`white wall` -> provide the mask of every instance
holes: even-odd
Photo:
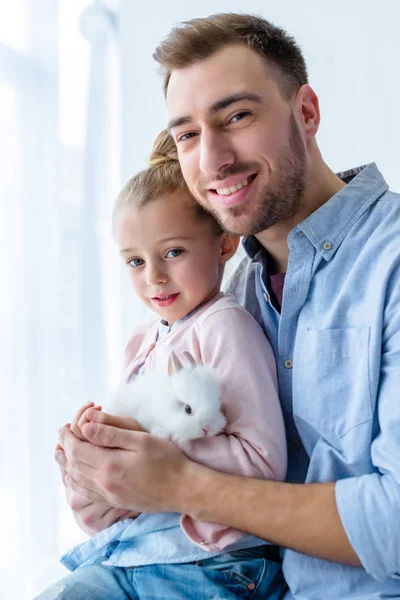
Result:
[[[391,187],[400,191],[399,141],[400,137],[400,42],[400,0],[337,0],[329,2],[325,0],[279,0],[259,2],[252,0],[239,2],[223,0],[203,0],[198,4],[183,0],[156,0],[152,2],[121,0],[122,66],[122,175],[125,182],[136,170],[145,166],[153,139],[166,122],[166,113],[160,80],[152,54],[157,44],[169,31],[173,24],[183,20],[219,12],[249,11],[257,13],[283,27],[297,39],[304,52],[308,65],[311,84],[319,96],[322,115],[322,120],[318,140],[326,161],[335,171],[372,161],[376,161]]]

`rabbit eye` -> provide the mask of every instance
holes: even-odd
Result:
[[[190,405],[186,404],[188,405],[185,405],[185,412],[190,415],[191,413],[192,415],[192,410]]]

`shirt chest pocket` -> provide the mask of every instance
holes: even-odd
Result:
[[[297,331],[293,366],[293,411],[300,433],[304,423],[334,446],[338,440],[360,425],[371,420],[372,415],[369,374],[369,343],[370,331],[369,327],[359,328],[315,330]]]

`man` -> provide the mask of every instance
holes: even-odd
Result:
[[[292,37],[259,17],[226,14],[193,20],[175,29],[154,54],[163,69],[170,132],[176,142],[183,174],[195,198],[216,216],[227,230],[244,235],[246,255],[229,287],[263,327],[274,348],[288,443],[289,467],[286,483],[245,479],[215,472],[187,460],[175,446],[134,430],[136,426],[127,420],[107,420],[100,412],[83,430],[93,444],[81,442],[65,427],[59,433],[65,453],[57,452],[71,505],[79,522],[91,531],[101,529],[129,510],[186,512],[196,518],[223,523],[244,530],[284,547],[283,569],[289,589],[285,598],[369,598],[400,598],[400,465],[399,454],[400,404],[398,397],[400,386],[400,196],[390,192],[375,164],[336,176],[323,161],[315,139],[320,119],[318,100],[308,81],[304,60]]]

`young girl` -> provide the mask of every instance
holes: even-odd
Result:
[[[183,179],[172,138],[165,131],[157,138],[149,167],[129,181],[117,199],[113,215],[115,237],[135,292],[159,318],[138,328],[126,348],[127,367],[123,378],[125,382],[144,372],[167,373],[168,356],[173,352],[183,366],[189,360],[214,368],[222,389],[222,407],[227,424],[223,433],[186,442],[182,449],[191,459],[219,470],[257,478],[284,479],[286,467],[286,446],[283,422],[277,392],[274,360],[271,348],[258,324],[232,297],[221,294],[220,289],[225,264],[237,249],[238,239],[222,231],[218,223],[191,196]],[[221,525],[196,521],[188,515],[166,513],[157,515],[145,514],[118,522],[69,552],[61,561],[74,572],[63,580],[62,591],[51,593],[52,588],[40,598],[99,598],[193,599],[280,598],[284,585],[276,549],[257,538]],[[82,410],[71,427],[74,432],[81,436],[80,426],[86,421]]]

